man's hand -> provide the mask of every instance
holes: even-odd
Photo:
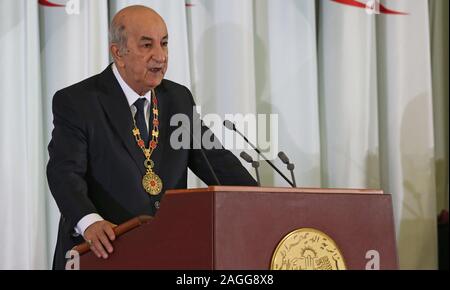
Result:
[[[107,260],[108,254],[113,252],[113,248],[110,241],[115,241],[115,236],[113,228],[117,226],[105,220],[103,221],[96,222],[91,225],[85,230],[84,235],[85,240],[89,243],[91,249],[98,258],[102,257]]]

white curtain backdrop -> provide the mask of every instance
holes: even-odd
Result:
[[[213,113],[221,115],[220,120],[211,120],[215,123],[205,122],[209,125],[217,136],[226,136],[223,141],[226,148],[231,149],[234,142],[225,142],[233,139],[232,132],[225,130],[220,121],[225,119],[225,115],[230,113],[241,114],[255,113],[256,109],[255,98],[255,76],[253,34],[253,24],[252,1],[231,0],[227,1],[202,0],[200,1],[190,1],[187,9],[189,36],[190,59],[192,82],[192,91],[195,97],[197,105],[201,105],[201,111],[202,115]],[[232,150],[235,154],[239,154],[237,150]]]
[[[406,16],[368,15],[363,9],[347,6],[328,0],[145,0],[80,0],[80,13],[68,15],[63,8],[39,6],[36,0],[1,0],[0,5],[0,46],[6,50],[0,57],[1,86],[0,129],[0,244],[0,269],[45,269],[50,267],[55,243],[59,213],[47,188],[45,170],[48,155],[46,149],[52,128],[51,99],[56,91],[102,71],[109,63],[107,32],[110,19],[120,9],[132,4],[148,5],[159,12],[167,22],[169,33],[169,67],[167,78],[190,87],[203,114],[218,113],[224,119],[226,114],[278,114],[278,125],[270,128],[272,145],[285,152],[295,164],[298,187],[380,188],[392,194],[401,269],[435,269],[437,265],[436,200],[439,195],[439,209],[448,208],[448,132],[448,68],[441,59],[448,56],[448,49],[443,51],[437,36],[448,35],[448,15],[438,14],[446,1],[436,0],[432,6],[425,0],[409,0],[381,1],[389,8],[407,12]],[[264,164],[263,186],[288,186]],[[214,131],[221,136],[226,132],[219,123],[214,123]],[[204,186],[192,175],[189,180],[189,186]],[[441,28],[443,19],[447,19],[447,30]],[[64,5],[67,0],[54,0]]]
[[[0,103],[0,204],[0,269],[23,269],[38,268],[43,269],[47,267],[47,251],[48,245],[46,237],[46,194],[47,186],[43,166],[46,154],[43,147],[44,141],[44,133],[42,108],[39,48],[38,8],[37,1],[19,0],[21,1],[0,1],[0,46],[4,50],[0,57]]]
[[[407,17],[386,17],[378,20],[378,59],[379,69],[380,131],[382,135],[381,142],[381,162],[382,186],[388,192],[393,194],[396,225],[400,263],[403,268],[413,268],[419,264],[425,268],[435,268],[437,259],[437,249],[433,246],[437,244],[436,197],[437,190],[434,170],[435,162],[433,120],[433,112],[429,20],[428,1],[392,1],[391,8],[407,11],[411,14]]]
[[[63,88],[76,83],[86,78],[103,71],[108,64],[108,6],[106,0],[99,0],[93,1],[81,0],[79,14],[67,14],[64,8],[40,7],[40,19],[39,23],[41,35],[40,50],[42,62],[42,86],[44,111],[45,147],[50,142],[53,118],[51,108],[52,99],[55,92]],[[48,255],[48,265],[51,265],[54,247],[56,245],[57,229],[59,218],[59,211],[48,189],[47,200],[47,225],[49,250]],[[48,158],[48,152],[44,156],[46,164]],[[44,164],[42,170],[46,169]]]
[[[319,39],[320,89],[321,134],[323,185],[327,187],[333,187],[380,188],[379,170],[378,105],[377,74],[375,24],[375,17],[370,17],[359,9],[352,8],[348,9],[329,1],[322,1],[320,7]]]
[[[321,187],[321,159],[319,117],[317,44],[316,35],[316,1],[309,1],[287,0],[282,2],[274,0],[254,1],[255,33],[253,37],[255,50],[256,104],[258,113],[271,114],[279,114],[278,137],[278,149],[287,153],[290,159],[295,160],[297,166],[296,171],[296,179],[299,186],[304,187]],[[278,175],[274,175],[270,167],[264,164],[263,178],[265,183],[269,185],[285,186],[287,184]]]

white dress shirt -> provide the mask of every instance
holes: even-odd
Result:
[[[147,130],[149,130],[148,126],[149,123],[150,113],[151,91],[147,92],[145,95],[141,96],[134,91],[123,79],[120,74],[115,64],[113,64],[112,67],[113,73],[120,85],[127,99],[133,118],[135,116],[137,109],[134,104],[137,100],[141,98],[145,98],[144,109],[145,118],[147,126]],[[92,213],[85,216],[78,222],[75,228],[75,233],[78,235],[84,235],[85,230],[91,225],[96,222],[105,220],[101,216],[96,213]]]

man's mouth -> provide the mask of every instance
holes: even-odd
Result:
[[[163,68],[150,68],[150,71],[153,73],[158,73],[162,72]]]

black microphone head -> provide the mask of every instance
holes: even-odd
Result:
[[[223,123],[224,126],[228,129],[234,131],[236,130],[236,127],[234,123],[228,120],[225,120]]]
[[[281,152],[278,153],[278,157],[281,159],[284,164],[289,164],[290,162],[289,158],[287,157],[285,153],[281,151]]]
[[[243,151],[242,153],[241,151],[240,157],[246,161],[246,162],[251,163],[253,162],[253,158],[250,155]]]

